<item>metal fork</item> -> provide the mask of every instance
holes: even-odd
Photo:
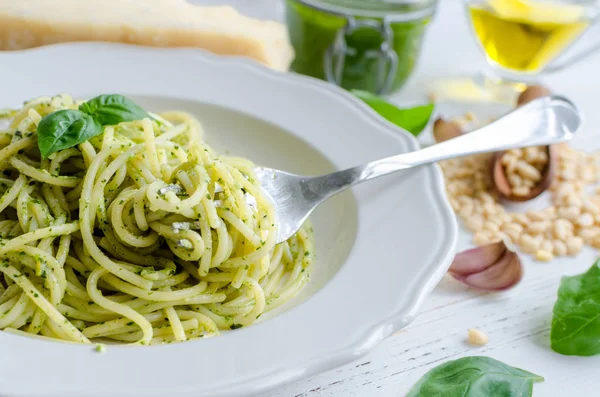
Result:
[[[470,133],[419,150],[390,157],[322,176],[302,176],[271,168],[257,167],[255,171],[264,191],[274,204],[279,222],[277,242],[283,242],[295,234],[315,208],[330,197],[359,183],[402,170],[447,159],[483,153],[533,146],[550,145],[570,140],[578,129],[581,122],[580,114],[574,104],[565,98],[557,96],[549,96],[534,100],[489,124]]]

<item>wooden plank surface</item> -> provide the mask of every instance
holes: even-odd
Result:
[[[597,250],[587,249],[576,258],[560,259],[550,263],[539,263],[525,259],[525,279],[515,288],[505,293],[483,294],[469,290],[449,278],[443,280],[427,300],[419,316],[410,326],[387,339],[373,351],[357,361],[274,391],[263,397],[342,397],[402,397],[418,379],[431,368],[445,361],[469,355],[486,355],[543,376],[547,381],[534,387],[534,396],[555,397],[600,395],[600,357],[567,357],[556,354],[549,347],[549,332],[552,308],[561,276],[585,271],[597,257]],[[393,98],[397,103],[426,99],[428,85],[434,78],[455,75],[471,76],[487,64],[476,46],[468,27],[461,0],[442,0],[437,16],[428,33],[423,55],[416,73],[406,88]],[[574,145],[583,148],[600,147],[600,107],[598,103],[600,56],[597,55],[564,71],[541,78],[549,86],[573,100],[585,113],[585,128]],[[243,11],[259,17],[281,19],[281,4],[275,0],[215,0],[211,3],[232,3]],[[465,344],[467,328],[479,328],[490,336],[489,344],[479,349]],[[600,29],[595,28],[577,45],[580,49],[600,36]],[[458,248],[463,249],[469,246],[469,235],[464,231]],[[544,205],[542,198],[532,205]]]

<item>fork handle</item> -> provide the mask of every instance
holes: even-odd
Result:
[[[443,160],[477,154],[533,146],[550,145],[570,140],[580,125],[581,119],[577,108],[567,99],[557,96],[549,96],[534,100],[491,123],[472,132],[419,150],[374,161],[360,166],[310,179],[306,181],[312,191],[324,200],[337,193],[359,183],[402,170]]]

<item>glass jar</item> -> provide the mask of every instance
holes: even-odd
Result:
[[[326,80],[348,89],[359,89],[378,94],[387,94],[401,88],[412,72],[420,54],[425,30],[435,12],[437,0],[286,0],[286,18],[291,41],[297,53],[291,68],[296,72]]]

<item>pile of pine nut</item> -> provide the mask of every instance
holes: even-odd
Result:
[[[501,161],[505,174],[511,187],[512,194],[515,196],[527,197],[530,193],[532,188],[541,181],[543,172],[548,164],[548,154],[544,147],[528,147],[530,148],[509,150],[502,156]]]
[[[482,246],[503,240],[507,240],[525,252],[531,254],[539,261],[549,261],[558,256],[575,255],[580,252],[585,244],[600,248],[600,189],[589,191],[592,185],[600,181],[600,168],[597,155],[580,152],[562,143],[556,147],[556,174],[547,192],[551,195],[552,205],[542,210],[519,213],[508,213],[494,192],[489,173],[490,154],[476,155],[464,158],[448,160],[441,163],[446,182],[447,195],[454,210],[462,220],[466,228],[473,233],[473,245]],[[545,152],[539,148],[530,148],[510,152],[503,164],[513,191],[522,188],[523,195],[541,179],[541,173],[549,160]]]

